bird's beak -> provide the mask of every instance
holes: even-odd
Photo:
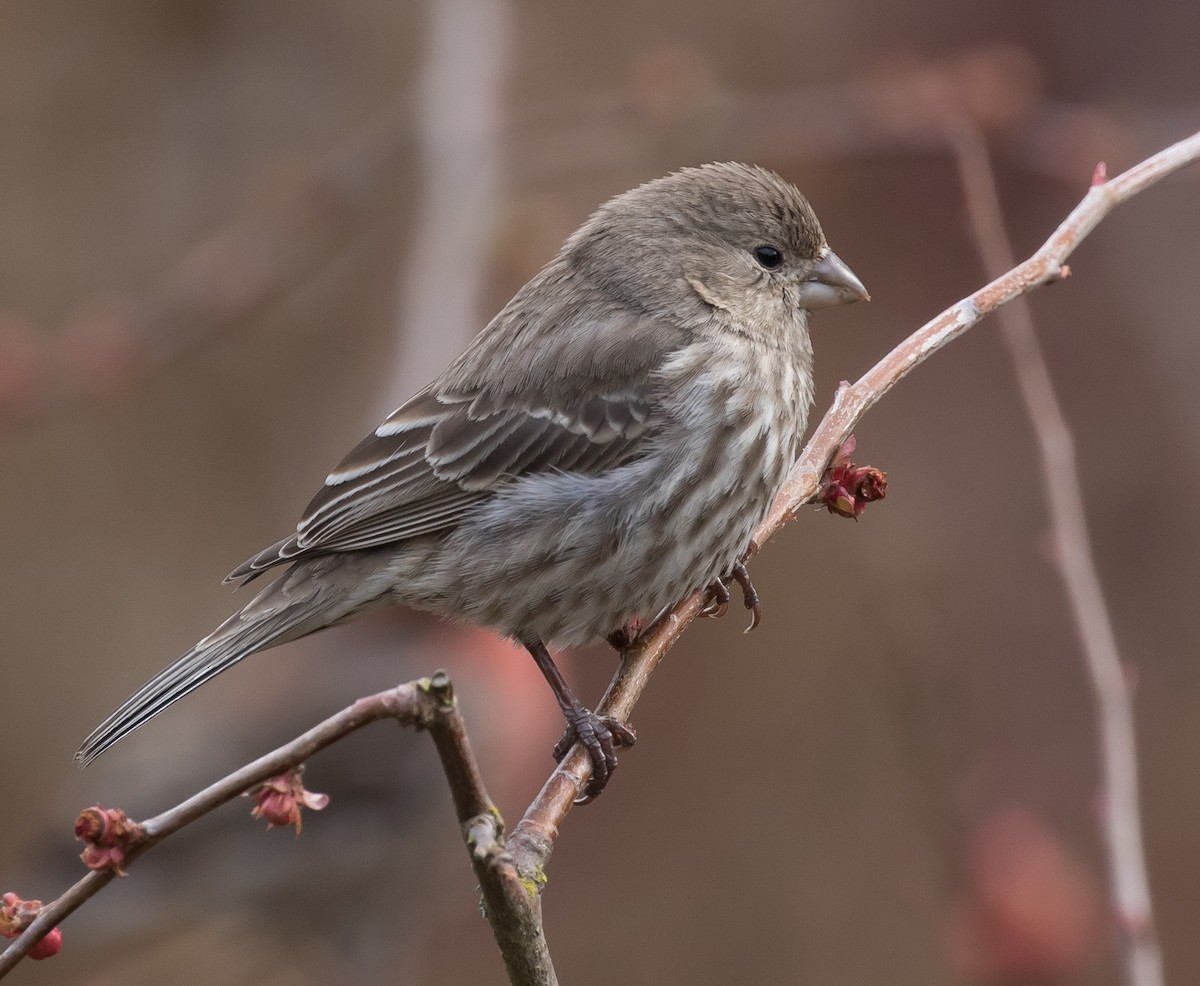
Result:
[[[860,301],[869,301],[870,297],[864,285],[843,261],[834,253],[828,247],[812,267],[809,276],[799,285],[800,307],[810,310]]]

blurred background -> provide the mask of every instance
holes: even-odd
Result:
[[[96,801],[148,817],[361,696],[444,666],[453,673],[493,798],[514,823],[547,775],[561,717],[528,656],[482,631],[455,630],[407,612],[386,613],[252,658],[139,732],[81,775],[69,763],[77,743],[120,699],[239,605],[219,581],[239,561],[287,532],[331,465],[387,412],[433,376],[604,197],[683,165],[734,158],[775,168],[812,198],[834,247],[871,288],[873,303],[827,314],[815,326],[819,416],[842,378],[855,378],[917,325],[984,282],[942,126],[949,107],[985,132],[1017,253],[1034,250],[1080,198],[1098,159],[1114,173],[1200,125],[1200,7],[1184,4],[954,2],[516,3],[500,0],[0,2],[0,723],[0,890],[52,899],[82,872],[70,831],[77,810]],[[570,816],[550,865],[545,924],[564,983],[1113,984],[1122,981],[1097,824],[1098,771],[1091,695],[1061,587],[1045,550],[1046,512],[1030,428],[993,321],[935,357],[874,408],[857,431],[859,460],[888,470],[891,494],[856,523],[808,511],[765,548],[753,567],[766,619],[745,638],[741,614],[696,624],[666,660],[633,718],[641,739],[601,801]],[[1034,315],[1076,439],[1100,574],[1136,691],[1146,849],[1169,982],[1200,982],[1199,624],[1200,526],[1183,495],[1200,481],[1199,184],[1193,170],[1122,207],[1075,254],[1071,280],[1034,294]],[[295,836],[265,831],[236,803],[169,841],[65,924],[63,953],[15,974],[27,983],[468,983],[504,980],[429,739],[378,724],[312,760],[305,780],[333,801]],[[570,655],[567,675],[594,702],[616,664],[611,650]]]

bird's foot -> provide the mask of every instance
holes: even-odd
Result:
[[[632,729],[609,716],[601,716],[578,704],[565,713],[567,724],[564,734],[554,748],[553,755],[557,762],[561,762],[577,741],[584,747],[592,763],[592,774],[576,804],[585,804],[595,799],[602,792],[618,765],[618,760],[615,751],[617,747],[632,747],[636,741],[636,734]]]
[[[750,578],[745,562],[752,552],[748,552],[733,564],[728,573],[712,581],[707,588],[700,615],[718,618],[724,616],[728,609],[731,597],[728,583],[735,580],[741,589],[745,607],[752,612],[751,621],[744,632],[749,632],[756,628],[761,621],[761,600]]]
[[[738,560],[731,568],[731,576],[739,585],[742,591],[744,604],[747,609],[751,611],[751,621],[744,632],[748,633],[756,628],[761,621],[761,600],[751,580],[747,569],[744,560]]]
[[[724,578],[718,577],[711,582],[707,588],[701,613],[704,617],[722,618],[727,612],[731,596]]]

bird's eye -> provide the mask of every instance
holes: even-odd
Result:
[[[770,245],[761,245],[753,249],[752,253],[757,262],[766,270],[774,270],[780,267],[783,261],[783,255],[779,249]]]

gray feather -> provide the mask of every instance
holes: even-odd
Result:
[[[351,594],[334,591],[338,564],[322,558],[315,563],[303,563],[266,588],[244,608],[143,685],[86,738],[73,759],[82,768],[115,743],[212,678],[253,653],[301,636],[317,627],[329,625],[359,604]],[[361,561],[349,566],[351,570],[364,568]],[[309,578],[318,572],[321,578]]]
[[[567,470],[595,475],[636,458],[655,425],[654,373],[670,355],[689,343],[691,332],[610,302],[598,288],[573,295],[570,310],[554,305],[530,308],[525,299],[545,292],[545,283],[563,275],[561,257],[513,299],[462,357],[434,383],[396,411],[341,462],[309,504],[295,534],[258,553],[231,572],[225,581],[248,580],[270,567],[310,555],[375,547],[455,527],[487,498],[518,477]],[[587,331],[555,331],[561,319],[589,320]],[[513,373],[500,373],[489,361],[504,354]]]

